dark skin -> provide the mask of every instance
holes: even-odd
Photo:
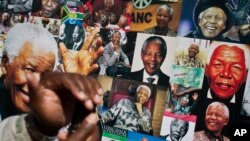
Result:
[[[91,77],[85,77],[79,74],[69,73],[50,72],[46,72],[40,75],[40,81],[35,78],[31,73],[25,73],[28,81],[30,101],[31,113],[34,117],[36,125],[40,132],[46,135],[53,136],[57,135],[59,129],[69,124],[72,120],[74,112],[76,102],[81,103],[86,110],[86,114],[82,117],[82,121],[79,124],[77,129],[71,134],[66,136],[63,140],[68,141],[74,140],[75,141],[82,141],[99,140],[101,135],[100,130],[97,124],[98,120],[97,116],[94,112],[95,105],[102,103],[102,97],[103,91],[99,82],[95,79]]]

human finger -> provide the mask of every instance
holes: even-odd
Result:
[[[90,113],[84,120],[81,124],[79,128],[72,134],[70,135],[66,141],[86,141],[89,137],[94,136],[96,136],[96,134],[95,130],[97,126],[98,118],[96,114],[94,113]]]
[[[87,38],[82,48],[80,49],[83,50],[89,50],[90,46],[91,46],[96,34],[100,31],[100,27],[98,26],[94,28],[94,29]]]
[[[62,42],[60,42],[59,45],[59,51],[62,57],[63,58],[64,58],[68,51],[68,50],[64,43]]]
[[[47,72],[42,74],[40,83],[46,88],[48,88],[55,91],[67,91],[73,95],[77,100],[82,101],[87,100],[88,98],[88,97],[84,92],[77,81],[77,79],[84,77],[78,74],[69,73],[53,72]]]
[[[102,54],[103,54],[104,50],[103,46],[98,47],[96,50],[92,50],[90,53],[92,57],[92,62],[90,63],[96,63],[96,62]]]
[[[102,102],[102,98],[101,97],[103,94],[103,90],[101,85],[95,78],[88,76],[88,81],[86,85],[86,83],[84,84],[85,90],[86,91],[88,92],[89,96],[95,105],[98,104],[100,104]]]
[[[35,75],[31,74],[33,73],[27,72],[25,73],[28,84],[29,90],[29,96],[32,97],[33,97],[33,94],[38,91],[39,87],[39,79],[33,76]]]

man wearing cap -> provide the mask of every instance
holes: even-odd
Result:
[[[187,34],[186,37],[198,38],[202,38],[211,40],[215,40],[231,42],[236,42],[229,38],[230,37],[225,37],[223,34],[229,30],[230,30],[232,26],[234,23],[234,16],[226,6],[225,4],[226,0],[198,0],[196,4],[194,10],[193,20],[194,20],[196,27],[196,31],[193,31]]]

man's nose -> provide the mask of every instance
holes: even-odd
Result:
[[[157,55],[156,54],[152,54],[150,58],[152,60],[156,60],[157,59]]]
[[[217,21],[215,17],[211,17],[209,20],[210,23],[216,23]]]
[[[220,74],[221,77],[229,79],[232,78],[231,66],[227,64],[226,66],[225,64]]]

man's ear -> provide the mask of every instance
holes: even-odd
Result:
[[[8,70],[10,66],[9,59],[7,55],[3,55],[2,57],[1,64],[1,70],[4,76],[5,75],[6,75]]]
[[[225,120],[224,126],[226,126],[228,124],[229,120],[227,117]]]

